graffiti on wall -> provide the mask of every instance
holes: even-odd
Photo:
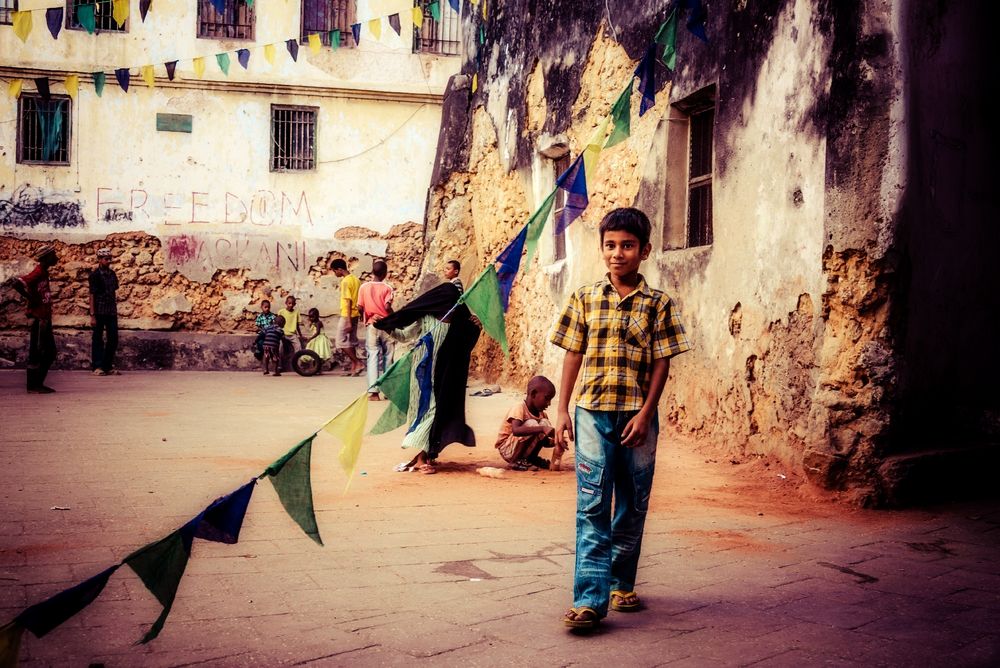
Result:
[[[260,277],[293,279],[308,272],[311,264],[316,258],[309,258],[306,240],[295,238],[284,238],[267,235],[206,233],[187,233],[162,237],[166,270],[177,270],[192,280],[209,281],[216,270],[248,267],[254,277]]]
[[[49,201],[40,189],[24,184],[12,192],[9,198],[0,199],[0,229],[31,228],[41,226],[47,226],[57,228],[67,228],[83,226],[85,223],[79,202],[71,201]]]
[[[141,188],[122,190],[101,186],[96,191],[96,220],[109,223],[126,221],[141,224],[175,225],[212,223],[254,225],[261,227],[314,225],[305,190],[291,193],[261,189],[248,194],[239,194],[230,192],[198,191],[156,194]]]

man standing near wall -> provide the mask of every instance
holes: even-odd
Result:
[[[117,275],[110,267],[111,259],[111,249],[102,246],[97,252],[98,266],[89,275],[89,285],[90,297],[89,301],[90,321],[92,329],[92,373],[99,376],[116,375],[121,373],[113,366],[118,343],[118,325],[116,292],[119,286]]]
[[[44,380],[56,356],[56,351],[52,323],[52,310],[49,272],[49,268],[55,265],[58,258],[55,249],[51,246],[44,246],[33,257],[38,262],[33,270],[24,276],[11,278],[6,283],[14,288],[27,302],[27,313],[30,323],[29,353],[27,363],[27,393],[42,394],[52,393],[56,390],[44,385]]]
[[[357,334],[357,326],[360,314],[358,306],[358,295],[360,287],[360,280],[349,272],[345,259],[336,258],[332,261],[331,268],[337,276],[341,278],[340,290],[341,316],[337,334],[336,347],[346,353],[352,365],[348,373],[353,376],[359,376],[365,369],[365,364],[358,359],[356,348],[358,343]]]

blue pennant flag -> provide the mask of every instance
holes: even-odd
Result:
[[[698,38],[707,43],[709,41],[706,33],[705,22],[707,19],[707,11],[702,4],[700,0],[683,0],[684,6],[691,10],[689,17],[686,24],[687,29]]]
[[[123,91],[127,93],[130,79],[130,70],[127,68],[119,68],[115,70],[115,75],[118,82]]]
[[[98,597],[105,587],[110,577],[121,564],[116,564],[95,576],[22,611],[15,620],[40,638],[63,623],[86,607]]]
[[[256,483],[256,478],[242,487],[224,497],[217,499],[201,513],[188,523],[196,538],[229,544],[237,543],[246,511]]]
[[[250,50],[243,48],[237,50],[238,61],[243,68],[247,70],[250,57]]]
[[[292,57],[293,61],[297,62],[297,57],[299,49],[299,45],[297,39],[287,39],[286,42],[286,46],[288,51]]]
[[[510,294],[514,280],[519,269],[522,255],[527,237],[528,225],[525,225],[520,232],[496,259],[501,265],[497,272],[500,295],[504,311],[508,310]]]
[[[211,0],[211,3],[215,9],[220,15],[224,15],[226,6],[226,0]]]
[[[433,391],[433,377],[434,343],[432,333],[428,332],[421,338],[419,345],[424,345],[424,353],[414,372],[414,376],[417,382],[419,397],[417,414],[406,433],[411,433],[417,428],[429,409]]]
[[[351,25],[351,28],[354,39],[355,45],[360,44],[360,39],[361,23],[356,23]]]
[[[563,174],[556,180],[556,185],[567,193],[564,208],[555,223],[555,234],[562,234],[574,220],[582,214],[589,202],[583,158],[582,153]]]
[[[644,57],[635,70],[634,75],[640,79],[639,88],[642,96],[640,106],[640,117],[649,109],[655,105],[656,85],[655,76],[656,60],[656,43],[650,45]]]
[[[449,4],[453,10],[457,13],[459,12],[460,6],[460,0],[449,0]]]
[[[47,26],[54,40],[57,39],[63,24],[64,11],[63,7],[47,8],[45,15]]]

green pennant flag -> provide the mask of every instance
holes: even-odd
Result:
[[[14,620],[0,628],[0,667],[4,668],[17,666],[20,646],[24,628]]]
[[[671,70],[675,70],[676,60],[676,38],[678,18],[677,15],[677,8],[675,7],[666,20],[660,27],[654,39],[654,42],[664,46],[664,51],[662,56],[662,60],[665,66]]]
[[[329,37],[331,49],[336,50],[340,45],[340,30],[336,29],[329,32]]]
[[[106,79],[105,73],[101,72],[92,73],[96,95],[101,98],[103,91]]]
[[[95,11],[96,4],[82,4],[77,6],[77,21],[89,34],[93,34],[96,28]]]
[[[428,5],[428,9],[434,21],[440,22],[441,15],[440,10],[440,4],[437,0]]]
[[[558,189],[554,189],[532,216],[527,223],[528,229],[526,244],[526,255],[524,263],[525,271],[530,267],[530,263],[554,203],[555,197]]]
[[[216,54],[217,64],[224,74],[228,76],[228,74],[230,63],[230,58],[228,53],[220,53]]]
[[[480,276],[469,290],[462,294],[459,301],[466,304],[471,311],[479,318],[487,334],[499,342],[505,356],[509,356],[509,348],[506,336],[503,305],[501,300],[499,284],[495,265],[491,264]]]
[[[266,469],[265,474],[269,476],[283,506],[288,514],[303,530],[311,539],[323,546],[315,516],[311,484],[311,448],[315,433],[295,446]]]
[[[406,421],[409,402],[413,352],[412,350],[403,357],[393,363],[375,384],[388,400],[389,404],[369,433],[375,435],[386,433],[404,425]]]
[[[604,146],[606,148],[613,146],[627,139],[630,135],[630,124],[631,100],[635,78],[634,77],[629,80],[628,85],[613,105],[611,114],[614,127],[612,132]]]
[[[174,601],[179,584],[190,556],[193,535],[183,535],[181,529],[166,537],[139,549],[123,560],[140,578],[148,589],[163,606],[163,611],[139,643],[144,644],[156,638],[161,631]]]

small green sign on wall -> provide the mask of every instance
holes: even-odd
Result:
[[[192,133],[192,115],[163,113],[157,113],[156,118],[156,131],[175,132]]]

